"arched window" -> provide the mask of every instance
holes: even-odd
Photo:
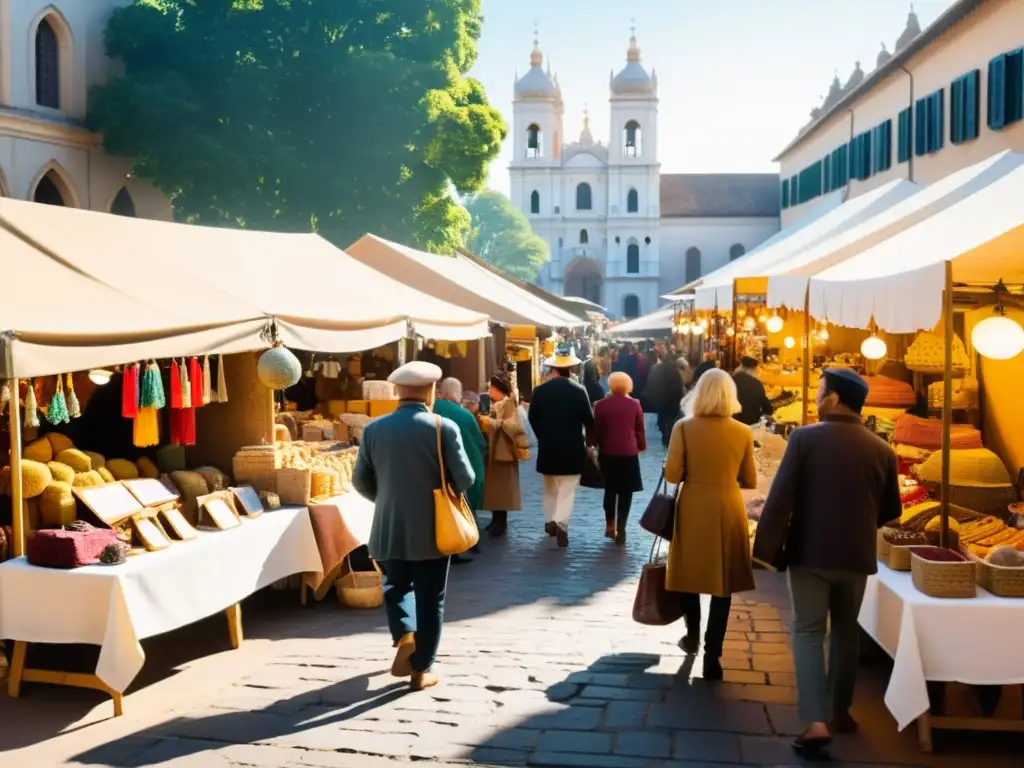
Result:
[[[539,158],[541,155],[541,132],[539,126],[535,124],[531,124],[527,130],[527,143],[526,158]]]
[[[627,213],[637,213],[639,208],[638,193],[636,189],[630,189],[627,196]]]
[[[640,316],[640,307],[639,298],[633,294],[629,294],[623,297],[623,319],[632,319]]]
[[[695,247],[690,247],[686,253],[686,282],[689,283],[698,279],[701,275],[701,253],[699,249]]]
[[[540,196],[539,191],[535,190],[531,193],[530,204],[530,212],[533,214],[540,214]]]
[[[558,247],[561,248],[563,247],[564,243],[564,241],[562,237],[559,237],[558,240]]]
[[[56,32],[48,19],[44,18],[40,21],[36,31],[35,42],[35,61],[36,103],[41,106],[56,109],[60,109],[60,59],[59,42]]]
[[[587,229],[581,229],[579,236],[579,243],[582,245],[589,244],[589,237]]]
[[[730,261],[733,261],[741,257],[745,254],[745,247],[741,244],[738,243],[731,246],[729,254]]]
[[[626,270],[627,274],[639,274],[640,270],[640,251],[638,243],[630,243],[627,247],[627,260]]]
[[[578,184],[576,191],[576,210],[592,210],[592,191],[590,185],[586,182]]]
[[[66,206],[67,204],[57,182],[53,176],[52,171],[43,176],[37,185],[33,195],[33,201],[37,203],[59,206]]]
[[[117,194],[111,206],[111,213],[117,215],[132,217],[136,217],[136,209],[132,197],[126,188],[122,187]]]
[[[640,126],[638,122],[634,120],[630,120],[626,125],[624,129],[623,142],[623,149],[625,157],[640,157],[642,152],[642,134]]]

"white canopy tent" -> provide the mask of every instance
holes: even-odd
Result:
[[[961,170],[924,188],[888,209],[814,247],[797,252],[790,257],[767,268],[769,306],[803,310],[809,277],[841,263],[939,213],[980,190],[1024,164],[1024,156],[1007,150]]]
[[[381,273],[439,299],[476,312],[482,312],[496,322],[509,325],[530,325],[557,328],[584,325],[585,321],[545,301],[462,255],[446,256],[426,253],[368,234],[345,250],[349,255]]]
[[[950,263],[955,283],[994,285],[1000,280],[1017,285],[1024,282],[1024,164],[1019,166],[942,212],[865,251],[810,278],[810,313],[815,317],[848,327],[867,328],[873,318],[880,329],[892,333],[910,333],[935,327],[942,316],[946,263]]]
[[[610,335],[623,338],[640,338],[658,334],[670,333],[674,322],[675,310],[672,306],[668,306],[639,317],[612,326],[608,331]]]

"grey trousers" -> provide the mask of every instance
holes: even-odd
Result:
[[[847,713],[852,705],[859,660],[859,634],[858,617],[865,590],[867,575],[842,571],[795,567],[789,570],[788,578],[794,611],[794,632],[793,645],[800,716],[805,725],[828,721],[837,716]],[[829,634],[827,673],[825,655],[825,635]]]

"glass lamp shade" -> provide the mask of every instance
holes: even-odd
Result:
[[[680,335],[689,335],[691,331],[691,325],[687,322],[683,322],[679,327],[679,331]]]
[[[783,342],[786,349],[790,349],[794,348],[796,343],[794,337],[790,336],[786,336]]]
[[[885,357],[887,353],[887,346],[883,339],[871,334],[861,345],[861,353],[867,360],[879,360]]]
[[[1024,328],[1013,319],[1000,315],[994,315],[983,320],[974,327],[971,336],[971,340],[974,347],[983,357],[998,360],[1009,360],[1020,354],[1024,349]]]
[[[104,369],[94,369],[89,371],[88,378],[95,384],[99,386],[103,386],[109,383],[113,375],[111,371]]]
[[[782,318],[778,315],[774,315],[768,319],[766,324],[767,330],[771,333],[778,333],[783,329],[784,323]]]
[[[747,331],[753,331],[756,326],[756,322],[752,316],[747,316],[744,320],[743,324],[743,328]]]
[[[822,328],[819,333],[819,338],[823,341],[827,341],[829,338],[829,333],[826,328]]]
[[[726,329],[726,335],[732,338],[735,334],[735,329],[731,326]]]

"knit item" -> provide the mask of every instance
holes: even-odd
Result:
[[[883,407],[890,408],[911,407],[916,404],[916,396],[910,384],[882,376],[869,376],[864,378],[869,387],[869,392],[865,405],[873,407]]]
[[[33,382],[30,378],[27,382],[27,388],[24,403],[24,427],[29,428],[37,428],[40,424],[38,413],[38,406],[34,388]]]
[[[997,455],[986,449],[953,450],[950,454],[950,485],[955,486],[982,488],[1011,485],[1011,479],[1004,465]],[[915,475],[924,482],[941,483],[942,465],[941,452],[937,451],[915,468]]]
[[[167,404],[159,368],[156,363],[150,363],[143,369],[140,387],[139,400],[140,409],[161,409]]]
[[[138,414],[139,406],[139,364],[134,364],[125,367],[122,374],[122,416],[125,418],[134,418]]]
[[[151,407],[142,407],[135,419],[133,426],[133,445],[141,448],[159,445],[159,421],[157,408]]]
[[[897,420],[891,437],[892,443],[903,444],[932,451],[941,449],[942,441],[942,421],[934,419],[924,419],[906,413]],[[970,425],[955,424],[950,427],[951,448],[960,450],[983,448],[981,432]]]
[[[943,371],[945,363],[945,343],[944,334],[932,332],[920,332],[907,350],[904,360],[907,370],[924,372]],[[966,351],[963,341],[954,334],[953,339],[952,366],[955,371],[963,371],[968,363]]]
[[[47,409],[46,416],[48,422],[54,426],[71,422],[64,391],[63,382],[63,378],[58,375],[57,380],[57,386]]]
[[[216,394],[216,401],[220,403],[224,403],[228,402],[228,393],[226,385],[226,379],[224,358],[221,354],[218,358],[218,372]]]
[[[203,361],[202,375],[203,387],[202,404],[205,405],[213,402],[212,393],[212,386],[211,369],[209,356],[204,356]]]

